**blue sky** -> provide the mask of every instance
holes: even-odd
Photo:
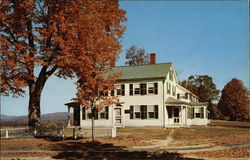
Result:
[[[179,80],[187,79],[191,75],[208,75],[212,77],[218,89],[222,89],[225,84],[235,77],[243,81],[245,86],[249,87],[249,60],[248,5],[247,1],[175,1],[120,1],[120,8],[126,10],[128,21],[124,23],[127,28],[122,40],[123,51],[116,65],[124,65],[125,59],[125,49],[135,44],[138,48],[143,48],[149,53],[153,52],[157,54],[157,63],[172,62],[179,75]],[[57,78],[54,76],[49,78],[42,93],[41,104],[41,110],[42,114],[46,113],[61,112],[66,112],[67,110],[64,104],[68,102],[74,97],[76,90],[72,80],[66,80]],[[16,98],[6,97],[1,97],[1,114],[14,115],[27,115],[28,111],[28,96]]]

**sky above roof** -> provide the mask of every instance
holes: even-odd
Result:
[[[191,75],[208,75],[212,77],[217,88],[221,89],[234,77],[243,81],[245,86],[249,86],[248,74],[249,72],[249,50],[248,1],[120,1],[120,7],[127,12],[126,16],[128,21],[124,23],[127,29],[121,42],[123,50],[116,65],[124,65],[125,61],[125,50],[131,46],[135,45],[140,48],[144,48],[149,53],[153,52],[157,54],[156,61],[158,63],[172,62],[177,72],[179,80],[187,79]],[[67,108],[64,104],[68,102],[75,96],[76,90],[72,80],[66,80],[57,78],[54,76],[49,78],[42,93],[41,104],[41,110],[42,114],[46,113],[61,112],[66,112]],[[1,114],[14,115],[27,115],[28,111],[28,92],[25,97],[14,98],[8,97],[1,97]]]

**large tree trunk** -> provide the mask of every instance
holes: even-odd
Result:
[[[47,77],[42,78],[44,79],[38,79],[36,82],[29,85],[29,96],[28,117],[28,123],[29,127],[33,128],[35,127],[39,127],[40,125],[40,117],[41,113],[40,110],[40,106],[41,94],[44,86],[47,79]]]

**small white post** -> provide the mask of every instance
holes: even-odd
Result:
[[[116,127],[115,126],[111,128],[111,134],[112,138],[116,138]]]
[[[8,138],[9,137],[8,134],[8,130],[6,130],[6,136],[4,137]]]

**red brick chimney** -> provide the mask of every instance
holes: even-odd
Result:
[[[156,64],[156,53],[150,53],[150,64]]]

